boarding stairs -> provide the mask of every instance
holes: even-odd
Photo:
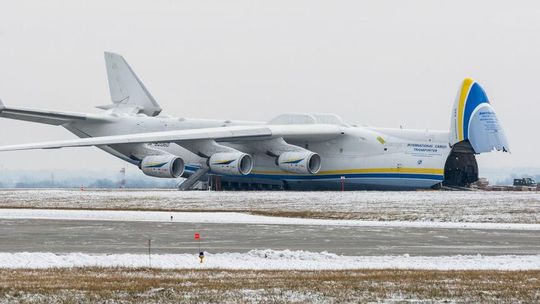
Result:
[[[196,171],[178,186],[178,190],[181,191],[186,191],[191,190],[194,185],[199,181],[199,179],[209,171],[209,167],[202,167]]]

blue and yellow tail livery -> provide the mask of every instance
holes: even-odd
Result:
[[[452,113],[450,139],[450,143],[452,146],[458,143],[468,141],[473,149],[475,153],[489,152],[494,150],[501,151],[509,151],[507,140],[503,130],[484,90],[477,82],[470,78],[466,78],[463,82],[457,94]]]

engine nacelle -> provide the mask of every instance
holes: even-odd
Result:
[[[279,155],[277,160],[277,164],[282,170],[293,173],[306,174],[314,174],[318,173],[321,167],[321,157],[316,153],[307,151],[305,152],[285,152]]]
[[[222,152],[213,154],[210,158],[208,164],[212,172],[219,174],[230,175],[246,175],[250,173],[253,167],[253,162],[251,156],[247,154],[239,152]]]
[[[183,159],[173,155],[167,154],[165,155],[153,155],[144,157],[140,164],[140,168],[145,175],[162,178],[178,178],[184,173],[184,169],[185,165]]]

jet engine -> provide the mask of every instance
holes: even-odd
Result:
[[[318,173],[321,167],[321,160],[320,156],[316,153],[308,151],[303,152],[285,152],[279,155],[277,160],[277,164],[282,170],[293,173],[306,174],[314,174]]]
[[[250,173],[253,166],[253,162],[251,156],[247,154],[239,152],[222,152],[220,153],[216,153],[211,156],[208,162],[208,164],[212,172],[220,174],[229,175],[246,175]]]
[[[144,157],[141,162],[139,166],[142,171],[145,175],[162,178],[177,178],[181,176],[184,172],[184,160],[174,155],[168,154],[163,155],[153,155]]]

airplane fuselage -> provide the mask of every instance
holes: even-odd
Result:
[[[343,136],[328,140],[303,140],[291,141],[287,143],[308,149],[319,154],[322,162],[320,171],[313,175],[296,174],[281,170],[276,164],[275,157],[258,152],[252,143],[219,142],[220,144],[238,149],[250,154],[253,158],[253,168],[250,174],[243,176],[233,176],[214,174],[222,177],[220,182],[240,188],[244,185],[261,185],[276,186],[288,189],[337,190],[344,186],[347,190],[372,189],[409,189],[430,188],[439,184],[444,180],[444,167],[451,150],[448,144],[448,132],[404,129],[386,129],[361,126],[353,126],[342,124]],[[109,116],[108,123],[98,123],[80,121],[67,124],[63,126],[81,138],[165,131],[248,125],[265,125],[261,122],[189,119],[166,117],[151,117],[144,115]],[[181,157],[186,163],[186,176],[205,165],[207,160],[174,143],[150,143],[148,144],[119,144],[100,148],[126,161],[136,165],[148,153],[148,149],[161,151]]]

